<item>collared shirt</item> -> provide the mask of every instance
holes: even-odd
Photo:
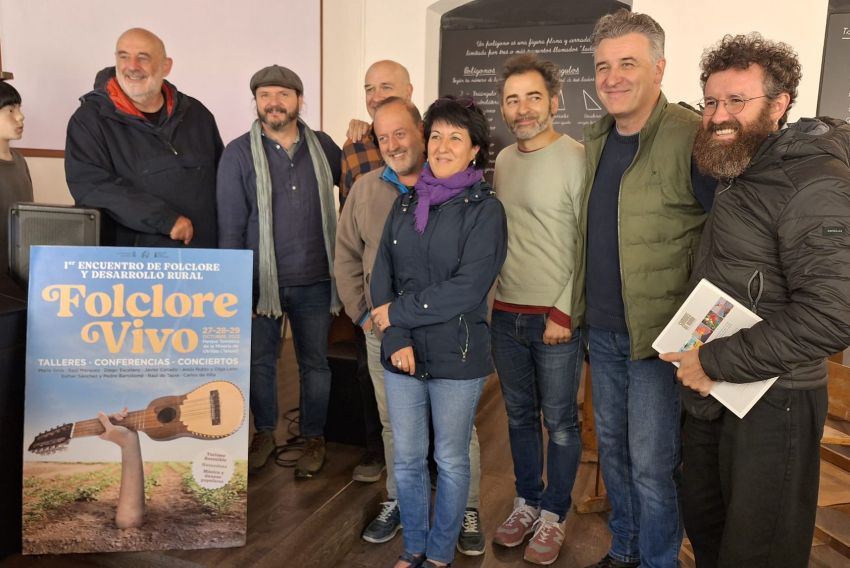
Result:
[[[382,173],[381,178],[385,181],[391,184],[397,188],[401,194],[405,194],[410,192],[411,188],[403,184],[400,180],[397,173],[391,168],[387,166]]]
[[[301,142],[294,147],[292,159],[282,145],[266,136],[262,137],[272,185],[273,232],[279,282],[281,286],[296,286],[313,284],[330,278],[322,221],[322,213],[317,180],[308,145],[304,140],[303,125],[299,125]],[[221,248],[248,248],[254,250],[255,278],[258,268],[259,230],[256,179],[250,141],[250,133],[246,133],[230,143],[225,150],[218,172],[218,206]],[[337,183],[341,156],[339,149],[325,133],[314,131],[330,165],[333,181]]]
[[[347,139],[342,150],[342,166],[339,190],[340,207],[342,207],[355,181],[361,176],[384,165],[374,134],[371,126],[369,131],[360,141],[354,142]]]

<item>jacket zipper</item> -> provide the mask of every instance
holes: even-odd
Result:
[[[759,270],[755,270],[747,282],[747,292],[750,303],[751,310],[757,315],[758,305],[764,290],[764,280],[763,273]],[[757,286],[755,294],[753,292],[753,283],[756,282]]]

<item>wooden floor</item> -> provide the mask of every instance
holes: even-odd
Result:
[[[402,550],[402,535],[383,545],[367,544],[359,538],[360,531],[376,513],[383,496],[383,483],[365,484],[351,481],[350,475],[360,456],[360,447],[329,443],[327,462],[320,475],[309,481],[294,481],[292,469],[279,467],[270,462],[263,470],[249,479],[248,542],[243,548],[52,556],[10,556],[0,561],[1,568],[24,567],[175,567],[179,568],[220,567],[328,568],[338,566],[353,568],[389,567]],[[481,400],[477,422],[481,448],[481,513],[485,534],[492,535],[496,527],[510,511],[514,493],[512,466],[508,443],[505,411],[496,379],[490,378]],[[572,511],[568,516],[566,540],[559,559],[553,566],[560,568],[584,567],[604,556],[610,542],[604,514],[578,515]],[[456,554],[454,566],[458,568],[532,566],[522,560],[522,547],[507,549],[492,546],[488,537],[486,553],[476,559]],[[287,340],[281,362],[280,408],[287,409],[298,405],[297,380],[291,342]],[[573,495],[575,501],[592,492],[595,479],[595,464],[582,462]],[[818,546],[826,554],[813,556],[811,565],[836,568],[850,565],[843,556],[831,554],[827,546]],[[277,436],[279,444],[287,438],[286,424],[281,423]],[[692,565],[683,551],[683,566]]]

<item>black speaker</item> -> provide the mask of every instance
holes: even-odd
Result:
[[[9,210],[9,271],[18,281],[24,283],[28,282],[30,246],[37,245],[97,246],[100,242],[100,212],[95,209],[88,209],[66,206],[31,203],[17,203]]]
[[[364,447],[366,443],[365,423],[363,415],[362,398],[358,381],[356,376],[357,370],[357,357],[356,346],[353,341],[332,342],[329,347],[328,360],[332,376],[332,380],[327,419],[324,435],[327,441]]]

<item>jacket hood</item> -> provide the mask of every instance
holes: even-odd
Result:
[[[759,169],[766,167],[778,160],[789,160],[824,155],[832,156],[850,168],[850,125],[843,121],[827,117],[804,118],[775,133],[770,135],[754,157],[748,169]]]

